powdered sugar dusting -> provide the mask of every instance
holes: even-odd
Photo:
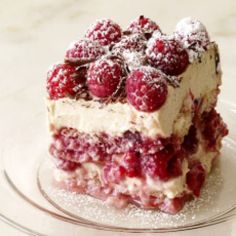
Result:
[[[151,34],[153,31],[158,30],[160,31],[160,29],[158,25],[153,21],[151,19],[147,18],[142,15],[132,21],[127,29],[127,31],[130,31],[134,33],[147,33]]]
[[[172,36],[174,35],[168,35],[170,36],[163,35],[157,32],[153,36],[149,41],[147,45],[146,53],[148,60],[151,65],[156,67],[168,75],[179,75],[185,70],[189,63],[189,60],[187,52],[178,41]]]
[[[75,67],[72,66],[68,64],[59,63],[54,65],[53,65],[50,69],[47,74],[47,90],[49,95],[51,99],[55,99],[62,98],[66,96],[73,96],[84,86],[85,80],[84,76],[81,74],[82,75],[77,75]]]
[[[210,41],[208,33],[205,26],[199,21],[196,19],[189,17],[188,17],[179,21],[177,25],[176,24],[175,34],[176,38],[180,40],[185,48],[188,50],[190,62],[192,62],[200,56],[202,52],[203,52],[207,49],[206,48]]]
[[[125,50],[123,53],[123,56],[128,66],[130,71],[134,70],[134,69],[144,65],[146,62],[146,56],[141,52],[129,51]]]
[[[112,49],[112,51],[120,51],[122,52],[124,50],[136,51],[139,52],[144,50],[145,46],[146,40],[142,34],[134,33],[135,34],[128,35],[124,35],[120,41],[121,42],[116,43]]]
[[[112,49],[112,53],[116,55],[121,55],[125,58],[124,59],[127,64],[130,71],[131,71],[135,68],[136,68],[145,64],[146,60],[145,50],[146,44],[146,40],[142,34],[139,34],[135,33],[131,35],[126,35],[122,37],[121,41],[114,45]]]
[[[65,60],[69,62],[73,62],[74,63],[78,62],[82,63],[83,62],[87,62],[92,60],[96,60],[99,57],[105,53],[105,51],[103,47],[98,43],[90,40],[88,39],[81,39],[83,40],[76,41],[71,43],[68,48],[66,52]]]
[[[112,21],[108,19],[100,19],[102,20],[97,20],[94,24],[90,26],[86,34],[86,37],[89,38],[94,41],[98,41],[101,45],[105,46],[110,44],[113,42],[117,42],[120,40],[122,33],[122,31],[119,25]]]
[[[110,96],[115,93],[122,79],[124,71],[121,63],[119,63],[119,57],[105,56],[96,61],[90,65],[88,72],[88,81],[87,79],[89,89],[91,93],[95,96],[102,98]]]
[[[128,77],[126,82],[126,86],[127,98],[130,104],[131,104],[138,110],[148,112],[152,112],[160,108],[164,103],[166,99],[168,91],[166,82],[165,77],[162,73],[155,69],[149,66],[143,66],[132,71],[132,72]]]
[[[185,36],[188,36],[190,34],[194,34],[198,36],[205,36],[207,35],[202,33],[207,31],[205,26],[199,21],[196,19],[190,17],[186,17],[179,21],[176,26],[176,31]]]

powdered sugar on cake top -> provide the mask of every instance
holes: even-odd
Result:
[[[145,66],[133,70],[130,74],[127,79],[126,86],[127,100],[128,98],[129,103],[133,105],[137,110],[148,112],[154,111],[161,107],[166,100],[168,91],[167,86],[166,80],[164,75],[155,69],[151,67],[143,67]]]
[[[142,34],[136,33],[133,34],[129,35],[124,35],[121,40],[121,41],[116,44],[112,47],[112,52],[116,55],[121,55],[125,58],[124,59],[127,64],[130,71],[137,67],[144,65],[146,61],[146,57],[145,53],[146,43],[147,42],[145,38]]]
[[[113,52],[117,52],[115,51],[121,52],[125,50],[134,51],[135,51],[139,52],[144,50],[146,42],[146,40],[144,36],[142,34],[134,33],[135,34],[128,35],[124,35],[119,42],[114,45],[112,49]]]
[[[105,52],[104,48],[98,43],[90,40],[88,39],[81,39],[83,40],[76,41],[71,43],[66,51],[65,60],[66,61],[70,63],[82,64],[90,62],[95,60],[99,57],[103,55]]]
[[[123,75],[123,69],[121,63],[118,62],[120,61],[115,59],[117,58],[110,58],[102,57],[102,58],[91,64],[88,71],[88,81],[87,81],[90,92],[95,96],[102,98],[104,98],[110,96],[116,91],[121,80]]]
[[[199,37],[201,37],[197,39],[200,40],[209,40],[209,39],[206,28],[201,22],[193,18],[190,17],[184,18],[177,23],[176,27],[176,31],[182,35],[185,36],[190,36],[190,34],[193,38],[194,36]]]
[[[149,18],[147,18],[142,15],[132,21],[127,29],[127,30],[132,32],[135,33],[143,33],[150,34],[157,30],[161,31],[160,30],[159,26],[153,21]]]
[[[210,39],[207,31],[205,26],[198,20],[190,17],[188,17],[179,21],[177,25],[176,24],[175,34],[176,38],[180,40],[185,48],[188,50],[190,62],[192,62],[197,58],[198,58],[201,53],[206,50],[207,45],[210,43]]]
[[[178,75],[185,71],[189,63],[188,55],[186,50],[182,47],[181,43],[173,37],[171,36],[167,36],[159,34],[155,34],[153,38],[151,38],[146,50],[146,53],[149,63],[153,66],[159,69],[168,75]]]
[[[100,43],[101,45],[105,46],[110,44],[113,42],[117,42],[120,40],[122,33],[122,31],[119,25],[109,19],[103,19],[96,21],[95,24],[91,25],[88,30],[86,34],[86,37],[94,41],[96,41]]]
[[[83,87],[84,87],[85,82],[85,78],[83,74],[77,74],[76,71],[75,67],[71,66],[72,65],[59,63],[54,65],[50,68],[50,69],[47,74],[47,89],[50,99],[57,99],[62,98],[66,96],[75,96],[76,93]]]
[[[130,71],[132,71],[132,70],[141,66],[145,65],[146,61],[146,56],[145,54],[141,52],[129,51],[125,50],[122,54],[127,64]]]

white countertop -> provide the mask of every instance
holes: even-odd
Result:
[[[13,104],[7,101],[9,97],[14,98],[14,93],[26,90],[30,86],[34,84],[39,85],[38,94],[34,94],[41,100],[44,93],[45,79],[45,75],[48,67],[54,62],[62,60],[65,50],[71,41],[77,38],[82,37],[87,27],[97,18],[112,18],[123,26],[125,26],[133,19],[142,14],[156,20],[164,32],[171,32],[174,28],[177,21],[186,16],[193,16],[199,19],[206,25],[212,39],[218,42],[221,54],[222,67],[224,73],[221,97],[236,102],[236,80],[235,82],[236,74],[235,66],[236,58],[236,51],[235,47],[236,39],[236,0],[217,1],[209,0],[200,0],[196,1],[186,0],[132,0],[115,0],[111,1],[107,0],[59,0],[55,1],[51,0],[23,0],[19,1],[7,0],[0,0],[0,7],[0,105],[4,107],[1,109],[0,140],[5,139],[9,134],[9,128],[13,128],[12,122],[17,118],[8,116],[8,111]],[[236,235],[236,220],[225,224],[212,227],[210,232],[214,235]],[[21,235],[15,230],[0,222],[0,231],[1,235]],[[184,233],[180,234],[174,233],[169,235],[204,235],[210,233],[204,230],[197,230],[192,233]],[[95,235],[111,235],[108,233],[103,233],[92,230],[90,230],[89,236]],[[81,236],[84,229],[81,228]]]

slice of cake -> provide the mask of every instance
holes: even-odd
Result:
[[[177,24],[175,32],[171,35],[164,34],[156,23],[148,18],[141,16],[130,24],[125,32],[113,21],[105,19],[98,21],[89,28],[84,38],[71,44],[65,54],[64,62],[54,65],[49,71],[47,77],[47,88],[48,94],[47,105],[52,141],[49,150],[55,161],[55,181],[62,187],[72,191],[93,196],[119,208],[126,206],[130,203],[146,209],[151,208],[174,214],[182,208],[185,202],[193,197],[199,197],[203,185],[212,168],[214,162],[220,151],[222,138],[228,133],[226,126],[215,109],[221,83],[221,72],[218,48],[216,42],[211,42],[205,27],[198,21],[187,17]]]

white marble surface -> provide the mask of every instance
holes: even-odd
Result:
[[[123,26],[127,25],[130,20],[141,14],[143,14],[157,21],[164,32],[171,32],[178,20],[186,16],[193,16],[200,19],[207,27],[212,39],[218,42],[221,52],[222,66],[224,74],[221,98],[236,102],[236,81],[235,83],[236,72],[234,67],[236,60],[236,51],[235,47],[236,39],[236,0],[215,1],[211,0],[200,0],[196,1],[188,0],[116,0],[111,1],[107,0],[59,0],[55,1],[51,0],[0,0],[0,7],[0,108],[1,116],[0,131],[0,141],[9,136],[9,129],[13,129],[18,124],[11,108],[15,104],[20,104],[15,95],[16,92],[27,92],[27,88],[33,85],[38,85],[38,93],[34,95],[40,100],[44,93],[45,77],[45,73],[49,65],[56,61],[62,60],[65,49],[72,40],[82,36],[86,28],[97,18],[108,17],[113,19]],[[225,224],[212,227],[208,230],[204,229],[185,233],[174,233],[169,235],[208,235],[210,231],[214,235],[236,235],[236,220]],[[20,234],[2,223],[0,223],[0,231],[1,235],[20,235]],[[103,233],[92,230],[87,231],[80,227],[80,235],[112,235],[109,233]],[[20,108],[15,106],[15,112],[23,112]],[[42,110],[42,106],[37,109]],[[32,110],[34,104],[32,101]]]

